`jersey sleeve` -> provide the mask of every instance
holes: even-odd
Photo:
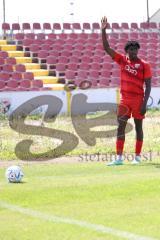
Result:
[[[151,78],[152,76],[151,67],[149,63],[145,63],[144,66],[144,79]]]
[[[121,65],[121,64],[123,60],[123,58],[124,56],[117,52],[115,52],[115,56],[114,56],[113,60],[120,65]]]

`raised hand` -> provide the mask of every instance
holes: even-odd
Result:
[[[107,19],[107,17],[105,15],[101,20],[101,27],[102,29],[106,29],[107,27],[107,22],[108,24]]]

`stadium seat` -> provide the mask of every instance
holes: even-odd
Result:
[[[101,70],[101,64],[96,62],[92,62],[90,66],[90,67],[91,70],[95,70],[100,72]]]
[[[7,84],[6,89],[4,90],[9,91],[13,91],[17,90],[19,82],[18,84],[18,81],[14,80],[13,81],[12,79],[8,81]]]
[[[85,21],[82,25],[83,31],[85,33],[90,33],[91,31],[91,27],[90,23],[86,22]]]
[[[43,89],[43,81],[39,79],[34,79],[36,80],[33,80],[31,84],[32,84],[32,90],[41,90],[42,87]]]
[[[30,90],[31,86],[31,81],[27,79],[22,79],[24,80],[20,81],[19,90],[23,91],[27,91]]]
[[[89,43],[90,44],[86,44],[84,45],[85,51],[91,51],[91,52],[95,50],[95,46],[94,45]]]
[[[11,35],[11,28],[9,23],[2,23],[3,39],[4,37],[4,39],[10,37]]]
[[[99,87],[102,88],[109,87],[109,85],[110,79],[105,77],[100,77],[99,80]]]
[[[34,40],[32,39],[23,39],[22,41],[23,51],[29,51],[31,44],[35,43],[34,42]]]
[[[114,22],[110,25],[112,26],[112,31],[120,31],[121,29],[120,25],[118,24],[120,23]]]
[[[37,57],[38,56],[38,52],[39,52],[41,48],[40,45],[36,44],[34,44],[34,43],[30,45],[29,49],[30,53],[30,57]]]
[[[77,73],[76,79],[80,81],[82,80],[86,80],[88,77],[88,71],[84,70],[78,70]]]
[[[24,22],[26,23],[22,23],[22,30],[25,34],[26,33],[30,32],[31,34],[31,27],[30,23]]]
[[[36,33],[41,33],[42,32],[41,25],[40,23],[36,22],[34,22],[32,26],[33,32]]]
[[[19,81],[23,79],[23,76],[21,72],[14,71],[11,76],[11,79],[14,80]]]
[[[100,25],[98,22],[94,22],[91,24],[92,28],[92,32],[98,33],[99,31],[100,33],[100,28],[101,30]]]
[[[158,27],[156,22],[149,22],[149,27],[151,30],[152,31],[158,31]]]
[[[44,45],[43,43],[40,47],[42,51],[43,50],[50,51],[52,48],[53,47],[49,44],[44,43]]]
[[[53,23],[53,32],[56,33],[61,33],[62,32],[61,25],[60,23]]]
[[[15,71],[20,72],[22,73],[26,71],[26,69],[25,65],[21,64],[16,64],[15,67]]]
[[[69,62],[69,58],[65,56],[58,56],[57,60],[58,58],[58,63],[67,64]]]
[[[11,73],[15,70],[14,69],[12,64],[4,64],[2,67],[2,71],[6,72]]]
[[[77,65],[80,61],[80,57],[76,56],[77,55],[72,55],[69,59],[69,63],[77,63]]]
[[[56,77],[64,76],[65,74],[65,72],[67,68],[66,69],[66,64],[64,63],[57,63],[56,66],[55,70],[56,68]]]
[[[51,56],[57,58],[59,55],[60,57],[60,52],[57,50],[52,49],[52,50],[49,51],[49,56]]]
[[[43,24],[43,29],[44,33],[51,33],[52,32],[52,28],[50,23],[46,22],[44,23]]]
[[[65,76],[67,81],[70,80],[75,80],[76,76],[76,72],[73,70],[69,70],[68,68],[65,72]]]
[[[24,72],[23,75],[23,79],[34,80],[34,73],[32,72]]]
[[[19,23],[12,23],[11,28],[12,32],[12,36],[13,38],[13,34],[14,36],[15,34],[20,32],[21,28]]]
[[[129,24],[126,22],[122,22],[121,24],[121,28],[123,31],[127,31],[125,30],[129,31]]]
[[[10,73],[2,71],[0,73],[0,81],[4,81],[5,82],[9,80],[10,78]]]
[[[144,31],[149,29],[149,23],[147,22],[140,22],[140,29]]]
[[[61,39],[66,40],[71,33],[69,34],[62,32],[61,34],[57,34],[58,38]]]
[[[48,39],[52,39],[55,40],[56,38],[56,34],[54,33],[51,33],[47,34]]]
[[[81,25],[80,23],[74,22],[76,23],[72,23],[72,28],[74,33],[78,33],[82,32]]]
[[[13,57],[7,57],[6,60],[6,64],[8,64],[15,65],[16,63],[16,59]]]
[[[35,33],[25,33],[24,38],[27,39],[33,39],[34,40],[36,36]]]
[[[40,50],[38,53],[38,62],[39,64],[44,63],[46,63],[47,56],[49,56],[49,51],[44,50]]]
[[[138,23],[132,22],[130,26],[131,30],[133,31],[137,30],[138,32],[139,28]]]
[[[37,33],[36,36],[37,39],[44,40],[46,39],[46,34],[44,33]]]
[[[72,31],[72,27],[70,23],[66,23],[66,22],[62,24],[64,34],[65,33],[71,33]]]
[[[81,70],[85,70],[89,71],[90,69],[90,64],[85,62],[81,62],[79,65],[79,69]]]
[[[94,55],[91,60],[92,62],[96,62],[101,63],[103,62],[103,57],[101,56]]]
[[[16,40],[16,44],[17,44],[21,43],[24,38],[25,34],[23,33],[15,33],[14,38]]]
[[[72,52],[70,51],[72,50],[62,50],[60,55],[68,58],[70,57]]]
[[[67,70],[76,71],[78,70],[79,65],[78,64],[73,62],[69,62],[67,65]]]
[[[63,50],[66,50],[71,52],[73,50],[74,46],[71,44],[65,43],[63,46]]]
[[[46,62],[47,67],[48,71],[50,69],[55,69],[55,67],[58,62],[58,61],[57,57],[50,55],[48,57],[47,55]]]
[[[87,55],[82,55],[81,60],[81,62],[85,63],[89,63],[89,65],[92,61],[91,57],[90,57]]]

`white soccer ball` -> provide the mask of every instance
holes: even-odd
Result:
[[[5,173],[6,179],[7,177],[8,182],[13,183],[17,183],[21,182],[22,179],[24,175],[20,167],[18,166],[11,166],[9,167],[8,167]]]

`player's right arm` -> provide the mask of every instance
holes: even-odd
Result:
[[[101,20],[102,37],[102,40],[104,49],[107,53],[109,55],[113,58],[115,57],[115,51],[111,48],[110,47],[109,43],[106,36],[107,21],[107,18],[104,16]]]

